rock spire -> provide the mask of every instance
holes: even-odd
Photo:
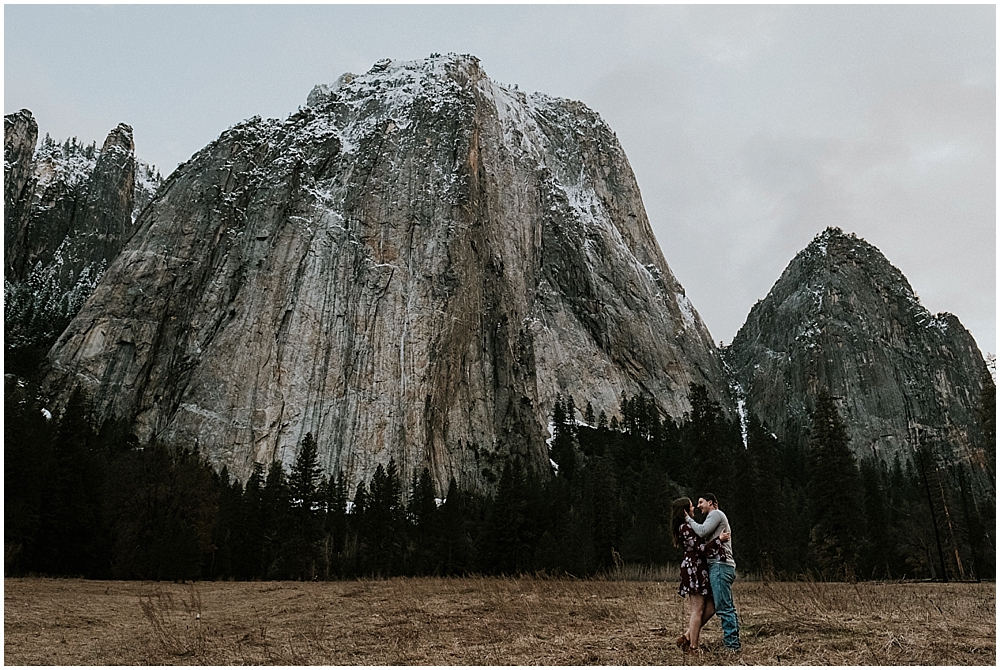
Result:
[[[36,150],[37,126],[28,109],[5,116],[5,353],[20,373],[45,353],[82,305],[111,261],[115,258],[134,229],[137,203],[148,203],[157,185],[157,176],[135,159],[131,127],[122,123],[110,132],[101,148],[69,139],[60,145],[46,135]],[[146,179],[137,183],[136,172],[144,168]]]

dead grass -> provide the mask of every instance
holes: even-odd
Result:
[[[181,584],[37,579],[5,579],[4,662],[11,665],[511,665],[679,665],[692,663],[672,645],[686,618],[674,581],[639,581],[654,575],[622,574],[615,579],[586,580],[527,578],[400,579],[310,583],[274,582]],[[742,618],[744,651],[737,656],[724,652],[718,622],[710,622],[702,638],[708,652],[694,664],[991,665],[996,663],[996,584],[838,584],[737,581],[734,595]]]

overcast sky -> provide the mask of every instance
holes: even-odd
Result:
[[[983,352],[996,352],[996,16],[994,5],[892,6],[473,5],[209,6],[184,5],[4,5],[4,113],[30,108],[43,134],[100,142],[119,121],[133,126],[137,154],[166,174],[233,124],[255,115],[283,118],[303,104],[313,84],[333,82],[342,72],[364,73],[380,58],[415,60],[436,52],[474,53],[494,81],[581,101],[600,113],[618,135],[640,185],[649,218],[667,261],[718,342],[730,342],[755,301],[764,297],[792,257],[827,226],[836,225],[873,243],[905,274],[924,305],[933,312],[951,311],[973,332]]]

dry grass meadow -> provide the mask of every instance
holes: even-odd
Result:
[[[686,620],[674,579],[584,580],[529,578],[427,578],[308,583],[288,582],[203,582],[188,584],[42,579],[4,579],[4,660],[7,665],[287,665],[771,665],[996,665],[996,584],[841,583],[737,581],[734,591],[743,624],[744,651],[737,656],[723,651],[718,621],[710,621],[702,637],[707,651],[701,658],[684,657],[672,643]]]

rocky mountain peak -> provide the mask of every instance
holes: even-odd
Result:
[[[815,237],[813,241],[793,259],[771,291],[771,303],[781,303],[808,292],[812,297],[812,301],[801,306],[804,314],[813,314],[816,318],[810,320],[810,333],[813,326],[830,319],[842,318],[846,309],[855,304],[873,305],[881,302],[884,308],[883,316],[902,317],[924,328],[947,328],[950,320],[955,320],[955,316],[944,313],[934,316],[922,305],[903,273],[889,262],[877,248],[852,233],[845,233],[839,228],[831,227]],[[859,322],[858,326],[864,326],[866,332],[878,333],[879,323]],[[887,338],[895,337],[888,330],[881,334]],[[864,314],[852,312],[857,319],[864,319]],[[839,307],[846,296],[846,308]]]
[[[5,277],[23,270],[19,261],[19,250],[25,243],[23,239],[27,219],[36,181],[33,177],[33,155],[37,141],[38,127],[30,111],[25,108],[17,112],[5,116],[4,155],[4,212],[5,228],[4,241],[5,263]]]
[[[598,115],[579,103],[513,90],[490,81],[473,56],[436,56],[418,62],[379,61],[366,73],[312,89],[308,105],[284,120],[250,119],[231,128],[177,169],[137,222],[138,230],[50,354],[50,388],[67,389],[80,382],[91,390],[101,416],[132,419],[140,437],[197,444],[214,462],[245,478],[255,463],[290,462],[306,433],[315,435],[324,468],[358,482],[394,456],[405,480],[426,466],[443,492],[452,476],[471,488],[495,482],[505,458],[520,456],[532,470],[548,470],[547,426],[557,393],[574,395],[613,416],[623,392],[656,397],[662,411],[679,418],[687,408],[690,383],[702,384],[728,408],[727,384],[713,340],[667,265],[649,226],[634,176],[614,134]]]
[[[28,176],[19,174],[30,167],[31,157],[37,140],[38,126],[30,110],[23,109],[4,117],[5,123],[4,154],[5,164],[5,194],[18,192],[18,183],[21,187]],[[18,177],[14,182],[10,182],[6,177],[11,170],[15,170]]]
[[[792,260],[766,298],[756,304],[725,355],[745,394],[747,409],[757,414],[778,436],[802,443],[818,390],[825,387],[837,399],[858,458],[874,456],[891,464],[892,458],[910,459],[918,443],[932,444],[943,459],[985,462],[976,412],[982,391],[985,362],[973,338],[953,314],[932,315],[919,301],[905,277],[878,249],[855,235],[829,227]]]
[[[110,131],[106,138],[101,151],[102,155],[114,151],[123,152],[127,154],[134,154],[134,145],[132,133],[132,127],[124,123],[120,123],[117,127]]]
[[[137,209],[148,203],[159,184],[158,173],[136,160],[131,127],[123,123],[112,129],[99,150],[95,143],[82,144],[75,137],[58,143],[46,134],[36,150],[37,126],[27,109],[5,117],[5,159],[8,190],[20,184],[21,196],[5,198],[5,325],[7,352],[13,359],[33,359],[46,351],[92,291],[105,268],[113,260],[132,231]],[[145,169],[142,182],[135,178],[140,165]]]
[[[833,274],[842,271],[849,273],[856,270],[865,274],[873,279],[872,289],[890,291],[895,294],[911,297],[916,301],[916,296],[904,275],[886,259],[878,249],[853,233],[847,233],[836,227],[829,227],[814,238],[811,242],[789,265],[787,271],[799,272],[812,277],[817,281],[830,281]]]
[[[393,91],[396,95],[403,97],[430,93],[436,89],[440,92],[447,92],[448,84],[469,85],[488,77],[481,67],[478,57],[467,55],[450,54],[443,56],[435,54],[428,58],[411,61],[400,61],[387,58],[377,61],[366,74],[343,73],[332,85],[320,84],[315,87],[307,100],[308,106],[319,106],[338,95],[348,98],[366,97],[381,92]]]

